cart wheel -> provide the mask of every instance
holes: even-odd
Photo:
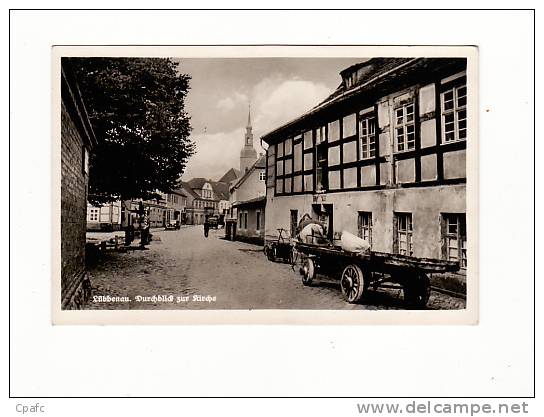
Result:
[[[411,277],[403,284],[404,300],[408,307],[412,309],[424,309],[426,306],[430,296],[430,281],[428,277],[425,273],[419,273]]]
[[[359,301],[362,297],[367,287],[364,277],[363,273],[360,267],[354,264],[350,264],[344,268],[342,274],[340,283],[343,296],[346,301],[350,303],[355,303]]]
[[[303,265],[302,270],[302,281],[303,285],[307,286],[311,285],[314,279],[316,274],[315,271],[315,264],[312,258],[306,258]]]

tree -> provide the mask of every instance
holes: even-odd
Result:
[[[190,75],[178,73],[177,66],[171,59],[155,58],[68,58],[75,69],[79,85],[95,135],[99,143],[91,160],[91,169],[89,181],[89,200],[96,204],[117,200],[158,198],[157,191],[168,193],[178,187],[188,159],[195,151],[195,145],[190,139],[190,118],[185,109],[185,101],[189,88]]]

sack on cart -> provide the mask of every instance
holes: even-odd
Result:
[[[342,249],[348,252],[359,254],[363,254],[370,251],[370,245],[367,241],[352,234],[346,231],[342,231],[341,238],[341,245]]]

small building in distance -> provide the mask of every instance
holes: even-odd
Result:
[[[266,193],[266,155],[261,155],[259,159],[235,182],[230,186],[229,193],[229,199],[231,206],[235,203],[251,200],[257,197],[264,196]],[[236,218],[236,213],[232,210],[231,215]]]
[[[229,219],[236,222],[236,235],[238,238],[255,240],[264,243],[264,219],[266,199],[264,198],[266,194],[266,155],[261,155],[259,159],[230,187],[230,206]]]
[[[236,202],[233,203],[233,209],[237,214],[237,218],[236,239],[262,245],[264,244],[264,233],[266,196],[264,195],[249,200]]]
[[[219,224],[223,225],[225,218],[228,214],[229,208],[229,187],[228,183],[219,181],[215,182],[211,182],[215,199],[219,201],[218,205],[217,214],[219,217]]]
[[[183,187],[187,192],[188,197],[186,210],[187,212],[187,224],[199,225],[204,223],[207,215],[214,214],[218,214],[220,200],[215,196],[212,181],[204,178],[194,178],[189,181],[182,183]]]
[[[108,203],[101,206],[95,206],[89,203],[87,205],[87,231],[116,231],[122,229],[122,205],[121,201],[116,201],[114,202]]]
[[[187,196],[183,189],[179,188],[172,191],[166,195],[166,212],[165,225],[172,223],[182,224],[186,224],[186,218]]]
[[[159,193],[159,198],[148,200],[135,199],[129,200],[127,206],[130,210],[127,210],[130,215],[129,224],[133,225],[137,229],[141,228],[140,221],[141,219],[139,211],[140,206],[140,202],[142,202],[144,210],[147,211],[150,228],[160,228],[166,226],[167,199],[167,195],[163,193]]]

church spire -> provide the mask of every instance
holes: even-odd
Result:
[[[253,146],[253,136],[251,122],[251,107],[249,102],[248,109],[248,117],[245,136],[244,145],[240,153],[240,171],[243,173],[247,171],[253,164],[257,159],[257,154]]]

